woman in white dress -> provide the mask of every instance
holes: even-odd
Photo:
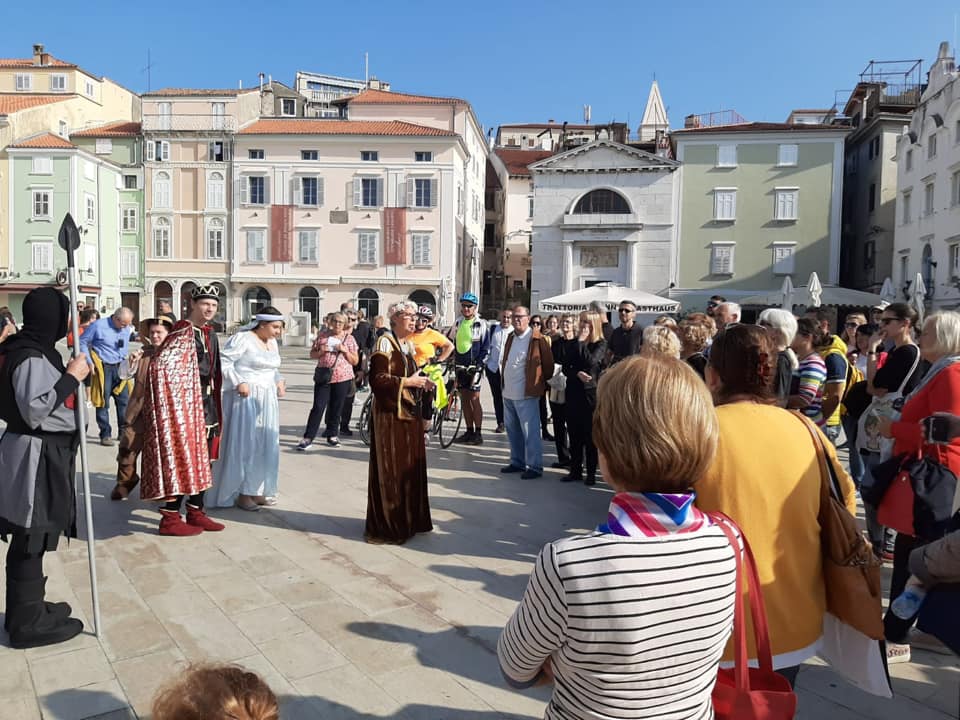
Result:
[[[219,461],[214,464],[214,486],[207,494],[207,503],[216,507],[228,507],[235,504],[244,510],[255,511],[262,505],[274,505],[277,492],[279,457],[279,398],[285,394],[284,381],[279,372],[281,362],[277,342],[284,326],[284,318],[274,307],[266,307],[257,312],[254,320],[229,339],[220,352],[223,378],[223,429]]]

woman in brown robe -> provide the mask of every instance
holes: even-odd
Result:
[[[423,390],[433,389],[433,383],[425,376],[418,374],[413,348],[406,338],[414,331],[417,306],[408,300],[390,306],[391,330],[377,339],[370,361],[369,383],[374,396],[371,427],[368,497],[365,538],[370,543],[401,544],[419,532],[428,532],[432,530],[427,487],[426,451],[419,407]]]

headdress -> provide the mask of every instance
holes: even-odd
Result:
[[[206,299],[213,299],[219,302],[221,293],[219,287],[214,284],[196,286],[191,292],[191,297],[193,300]]]

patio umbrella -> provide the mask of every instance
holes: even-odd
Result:
[[[781,290],[782,299],[781,308],[792,312],[793,303],[794,289],[791,277],[788,274],[784,279]]]
[[[886,277],[882,285],[880,292],[881,299],[888,304],[896,301],[897,295],[897,291],[890,277]]]
[[[921,273],[918,272],[914,281],[913,288],[913,292],[911,298],[911,304],[917,312],[921,323],[922,323],[925,312],[925,302],[927,290]]]
[[[818,307],[822,304],[821,301],[823,290],[822,286],[816,271],[811,273],[811,274],[807,284],[807,290],[810,300],[810,304],[814,307]]]

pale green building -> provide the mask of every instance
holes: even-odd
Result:
[[[795,285],[804,285],[814,270],[825,287],[839,283],[844,138],[850,129],[829,124],[743,123],[731,125],[689,128],[673,132],[677,160],[681,162],[676,278],[670,296],[681,301],[685,311],[702,310],[709,296],[717,293],[732,301],[779,289],[788,274]]]

